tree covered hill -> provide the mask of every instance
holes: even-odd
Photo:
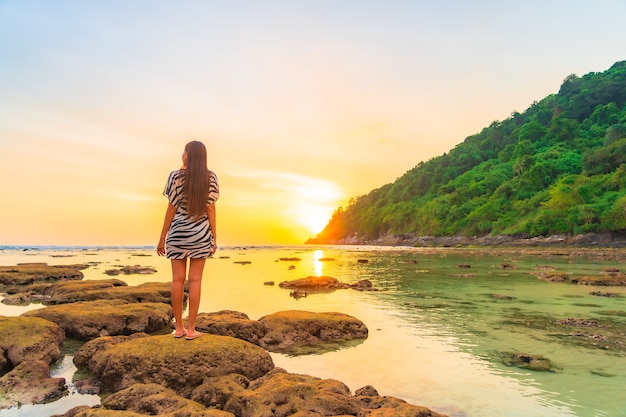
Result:
[[[445,154],[420,163],[393,182],[351,200],[347,208],[338,208],[323,231],[307,243],[339,243],[372,241],[386,235],[410,233],[419,236],[466,236],[511,235],[528,237],[547,236],[555,234],[574,235],[593,232],[613,232],[626,230],[626,61],[620,61],[604,72],[587,74],[581,77],[570,75],[565,79],[558,92],[534,103],[522,113],[514,112],[507,120],[494,122],[479,133],[471,136]]]

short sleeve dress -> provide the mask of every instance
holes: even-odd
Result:
[[[183,187],[185,172],[184,168],[170,173],[163,194],[167,196],[170,203],[177,209],[166,238],[166,257],[170,259],[203,258],[207,258],[212,255],[215,244],[214,236],[208,220],[208,214],[196,219],[188,217],[186,202],[183,196]],[[219,197],[219,187],[216,174],[210,170],[207,204],[214,203]]]

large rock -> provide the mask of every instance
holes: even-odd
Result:
[[[226,310],[212,313],[200,313],[197,318],[196,327],[200,331],[218,335],[229,336],[241,339],[256,344],[265,336],[267,330],[264,324],[256,320],[252,320],[244,313],[233,311]]]
[[[0,316],[0,372],[4,369],[10,369],[26,361],[42,361],[48,364],[52,363],[60,358],[60,347],[65,339],[65,335],[63,331],[57,324],[41,318],[33,317],[8,317]]]
[[[321,344],[343,342],[356,339],[365,339],[368,335],[368,330],[364,323],[353,317],[342,313],[332,312],[318,313],[294,310],[274,313],[258,319],[267,329],[265,336],[259,341],[259,345],[271,351],[282,351],[304,346],[316,346]]]
[[[161,415],[176,412],[177,415],[189,415],[194,412],[205,410],[204,406],[191,400],[182,397],[172,390],[151,382],[150,384],[135,384],[125,389],[112,394],[104,399],[102,404],[105,408],[113,410],[124,410],[136,412],[145,415]]]
[[[162,331],[168,327],[173,315],[171,307],[164,303],[132,303],[122,300],[96,300],[98,301],[82,302],[52,306],[26,312],[21,316],[30,317],[40,317],[57,323],[65,332],[68,337],[83,340],[89,340],[100,336],[117,335],[128,335],[139,332],[153,333]]]
[[[140,332],[142,333],[135,333],[129,336],[105,336],[90,340],[83,344],[74,355],[73,362],[79,370],[85,370],[89,368],[89,362],[94,355],[99,352],[107,349],[115,345],[139,338],[147,337],[151,336],[146,333]]]
[[[136,286],[118,285],[112,285],[107,287],[97,288],[89,288],[89,281],[83,281],[85,285],[74,285],[74,291],[68,291],[58,292],[52,295],[49,299],[42,302],[47,305],[53,305],[105,299],[113,300],[115,299],[124,300],[133,303],[170,303],[171,297],[171,283],[144,283]]]
[[[268,352],[259,347],[239,339],[223,336],[205,334],[201,337],[191,341],[175,338],[170,335],[156,336],[132,340],[112,346],[95,354],[89,362],[90,370],[100,379],[102,390],[115,392],[137,383],[156,383],[174,390],[187,398],[197,386],[202,384],[205,378],[236,373],[255,380],[275,367]]]
[[[80,270],[88,267],[84,265],[50,266],[45,263],[25,263],[14,266],[0,266],[0,286],[25,285],[42,282],[53,282],[61,280],[81,280],[84,276]]]
[[[295,413],[300,411],[302,416],[330,416],[349,415],[356,416],[359,409],[351,400],[350,390],[346,385],[338,381],[318,378],[306,375],[291,374],[284,372],[274,372],[251,385],[250,389],[235,392],[224,406],[224,410],[231,412],[237,416],[282,416],[299,415]]]
[[[46,362],[39,360],[22,362],[0,378],[0,409],[8,408],[22,404],[38,404],[52,401],[61,397],[66,393],[65,378],[50,378],[50,373],[49,366]]]

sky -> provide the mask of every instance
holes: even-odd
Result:
[[[0,0],[0,245],[157,245],[167,202],[162,193],[169,172],[180,167],[183,148],[191,140],[201,140],[207,147],[209,168],[218,174],[221,195],[217,203],[218,245],[301,244],[321,230],[338,207],[346,207],[349,200],[391,182],[422,161],[439,156],[487,126],[556,92],[567,75],[606,71],[615,62],[626,59],[626,3],[622,0],[435,1],[367,0],[207,0],[203,1],[123,0]]]

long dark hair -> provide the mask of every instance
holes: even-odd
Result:
[[[186,200],[187,210],[189,217],[194,218],[201,217],[207,213],[207,202],[209,186],[209,171],[207,167],[207,153],[205,145],[201,142],[197,141],[191,141],[184,147],[187,154],[187,160],[184,185],[183,186],[183,195]]]

